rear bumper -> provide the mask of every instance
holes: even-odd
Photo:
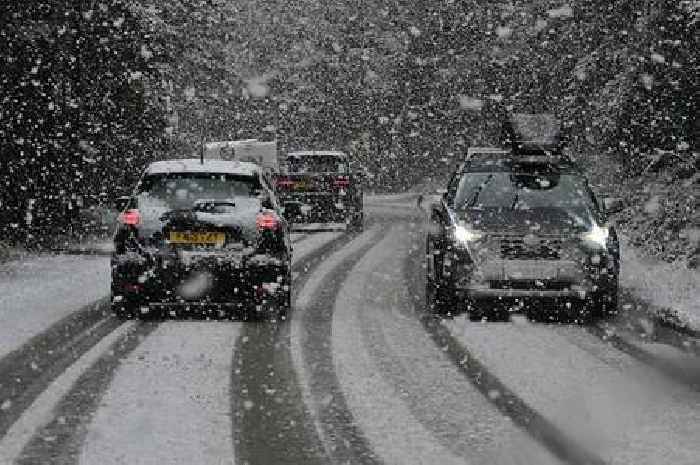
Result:
[[[338,222],[346,222],[354,215],[362,210],[362,204],[356,200],[353,196],[330,193],[316,193],[312,194],[289,195],[281,197],[281,202],[284,208],[286,218],[292,222],[303,223]]]
[[[112,265],[112,294],[115,301],[129,301],[148,306],[247,306],[261,302],[271,297],[275,297],[289,290],[288,273],[288,264],[280,261],[269,263],[252,263],[251,259],[244,263],[223,263],[215,260],[199,262],[189,267],[178,261],[169,261],[161,259],[150,263],[145,263],[118,261]]]

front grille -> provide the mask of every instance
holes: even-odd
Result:
[[[522,260],[531,259],[535,259],[556,260],[560,259],[562,248],[562,239],[558,237],[537,237],[527,241],[524,236],[514,236],[502,236],[498,238],[501,258],[506,259],[518,259]]]

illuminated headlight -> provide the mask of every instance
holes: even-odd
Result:
[[[471,230],[461,225],[457,225],[454,229],[454,241],[461,245],[465,245],[481,239],[483,235],[477,232]]]
[[[583,234],[583,238],[586,243],[596,248],[606,248],[609,236],[609,229],[606,227],[600,227],[594,224],[593,228],[589,231]]]

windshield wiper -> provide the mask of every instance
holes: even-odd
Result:
[[[463,210],[464,209],[473,207],[476,203],[484,187],[494,178],[494,173],[488,175],[487,179],[482,182],[475,190],[470,197],[464,204]]]

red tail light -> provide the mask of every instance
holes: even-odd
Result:
[[[285,177],[281,177],[276,180],[276,187],[284,189],[288,189],[294,186],[295,182]]]
[[[139,210],[135,209],[129,209],[119,215],[119,220],[122,224],[129,225],[139,225],[141,218]]]
[[[349,179],[347,178],[340,177],[335,179],[333,184],[336,187],[346,188],[349,187],[350,183]]]
[[[279,225],[279,221],[276,215],[271,213],[258,213],[256,220],[257,231],[268,230],[274,230],[278,229]]]

